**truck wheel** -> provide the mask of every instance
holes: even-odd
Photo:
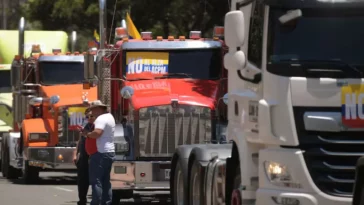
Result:
[[[239,189],[241,182],[241,176],[240,167],[238,164],[238,167],[236,169],[233,181],[233,190],[231,196],[231,205],[241,205],[242,203],[241,194]]]
[[[7,178],[8,179],[17,179],[19,176],[19,170],[15,169],[14,167],[10,166],[10,161],[9,148],[5,146],[4,146],[5,148],[3,152],[3,172],[3,176]]]
[[[174,187],[173,194],[172,198],[173,196],[174,205],[184,205],[188,204],[187,191],[184,182],[185,184],[185,179],[181,162],[178,160],[176,164],[176,165],[173,178]]]
[[[203,177],[201,174],[201,166],[197,160],[194,160],[191,170],[190,174],[189,185],[190,190],[189,199],[190,199],[189,202],[190,205],[199,205],[204,203],[203,200],[202,184],[204,175]]]
[[[24,183],[27,184],[32,184],[37,182],[39,178],[39,169],[37,167],[33,167],[29,165],[28,161],[25,161],[23,171],[23,178],[22,178]]]

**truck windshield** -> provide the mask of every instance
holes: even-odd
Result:
[[[335,9],[302,9],[302,17],[283,25],[279,22],[278,18],[287,13],[288,10],[273,8],[270,10],[269,23],[267,70],[277,68],[273,65],[294,60],[299,63],[312,62],[324,63],[325,62],[339,62],[349,70],[351,65],[363,72],[364,58],[364,53],[362,50],[364,46],[364,14],[362,11],[350,9],[341,10]],[[283,69],[281,66],[281,72],[289,72],[293,69]]]
[[[126,77],[131,80],[140,78],[147,72],[160,77],[173,78],[183,78],[206,79],[215,79],[219,78],[222,66],[222,53],[221,48],[217,49],[184,50],[146,51],[132,51],[126,52],[124,59],[124,67],[123,71]]]
[[[10,92],[11,90],[11,85],[10,78],[11,80],[10,70],[0,70],[0,93],[3,92]]]
[[[84,78],[84,64],[80,62],[39,62],[40,78],[41,84],[46,85],[50,85],[71,84],[82,83],[82,82]]]

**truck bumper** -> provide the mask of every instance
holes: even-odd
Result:
[[[338,200],[334,200],[341,197],[336,197],[326,196],[319,194],[296,192],[291,192],[279,190],[259,189],[257,193],[257,201],[256,205],[278,204],[282,204],[287,203],[285,204],[300,205],[320,205],[324,204],[337,205],[352,205],[352,201],[351,198],[342,198]]]
[[[323,204],[338,205],[352,205],[352,197],[340,197],[326,194],[319,189],[312,180],[308,170],[301,150],[296,149],[271,148],[260,151],[259,156],[259,164],[262,165],[262,169],[259,169],[259,188],[256,194],[256,205],[276,204],[319,205]],[[267,161],[275,162],[285,166],[286,167],[295,183],[301,185],[293,188],[274,185],[270,182],[264,169],[263,163]]]
[[[76,167],[73,162],[73,154],[76,149],[75,147],[28,147],[25,153],[27,154],[24,160],[28,160],[29,164],[29,165],[38,167],[42,168],[53,169],[76,169]]]
[[[111,182],[113,190],[123,190],[146,191],[160,191],[160,194],[169,194],[169,185],[170,161],[114,161],[111,172]]]

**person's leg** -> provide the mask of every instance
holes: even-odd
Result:
[[[82,201],[81,203],[83,197],[82,196],[82,171],[80,167],[79,163],[77,163],[77,180],[78,196],[79,199],[77,203],[79,205],[81,205]]]
[[[101,204],[102,196],[102,179],[104,171],[102,165],[103,158],[101,153],[96,153],[90,156],[89,169],[89,181],[92,188],[92,200],[90,204],[91,205],[99,205]]]
[[[103,190],[102,201],[102,205],[111,205],[112,203],[112,188],[110,180],[110,173],[112,168],[112,164],[114,160],[115,156],[115,154],[113,153],[105,153],[103,157],[104,158],[103,162],[104,172],[105,170],[104,175],[102,183],[103,183]]]
[[[86,205],[87,203],[87,194],[89,186],[89,178],[88,169],[89,171],[88,163],[87,159],[79,159],[83,161],[79,161],[78,164],[78,190],[79,200],[78,205]]]
[[[85,172],[86,179],[85,184],[85,192],[86,198],[87,200],[87,196],[90,184],[89,179],[89,158],[87,158],[87,164],[86,164],[87,166],[87,170]]]

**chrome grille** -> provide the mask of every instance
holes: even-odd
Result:
[[[139,127],[138,131],[139,141],[139,153],[141,157],[167,157],[172,156],[177,146],[187,144],[197,144],[209,142],[211,141],[212,134],[211,121],[211,110],[208,108],[198,106],[180,105],[178,109],[174,110],[169,106],[159,106],[139,109]]]
[[[77,145],[77,142],[79,138],[79,132],[76,130],[69,130],[68,128],[70,120],[70,119],[68,116],[67,109],[63,108],[60,108],[58,115],[58,124],[57,122],[58,128],[58,145],[61,146],[71,146],[73,147]]]
[[[343,197],[352,197],[353,188],[355,177],[355,170],[356,162],[360,156],[364,155],[364,136],[362,132],[344,131],[346,132],[327,132],[309,131],[305,130],[304,121],[303,122],[305,112],[341,112],[341,108],[326,108],[318,107],[314,108],[300,107],[294,107],[294,112],[298,138],[300,143],[299,147],[304,151],[303,155],[308,169],[312,179],[320,190],[331,195]]]

